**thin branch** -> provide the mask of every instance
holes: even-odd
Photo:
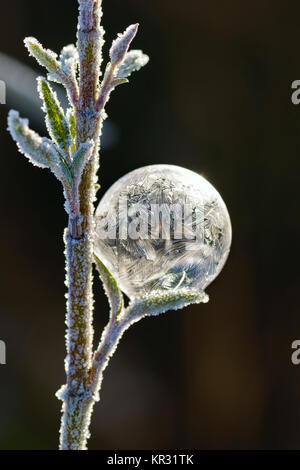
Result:
[[[99,390],[100,392],[103,377],[103,373],[107,366],[117,347],[120,340],[127,329],[132,325],[142,319],[146,314],[139,312],[132,314],[132,310],[129,306],[128,308],[123,310],[123,311],[118,317],[112,316],[108,324],[104,330],[98,347],[94,355],[93,362],[90,372],[89,381],[89,390],[95,401],[99,400]]]
[[[68,294],[67,311],[67,353],[66,364],[67,384],[58,394],[59,398],[63,400],[63,412],[60,436],[60,448],[77,450],[85,449],[88,436],[88,431],[93,405],[93,401],[87,389],[89,372],[92,362],[93,324],[93,301],[92,280],[94,223],[93,219],[96,175],[98,167],[98,156],[101,127],[100,113],[96,111],[95,107],[98,91],[103,33],[100,23],[101,13],[101,1],[95,0],[79,0],[78,47],[80,67],[80,79],[79,98],[75,109],[76,131],[76,149],[89,140],[95,142],[93,152],[83,172],[79,189],[80,207],[80,215],[69,221],[70,229],[65,232],[66,254],[66,262]]]

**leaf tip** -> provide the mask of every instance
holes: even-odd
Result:
[[[137,23],[129,26],[123,33],[118,35],[117,39],[114,41],[110,50],[110,57],[113,64],[117,64],[121,62],[124,58],[132,41],[136,35],[138,30],[139,24]]]

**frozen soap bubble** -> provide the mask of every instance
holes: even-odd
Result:
[[[100,201],[96,213],[95,253],[113,274],[124,293],[131,298],[139,298],[147,294],[163,292],[185,288],[195,289],[202,291],[213,281],[222,269],[229,253],[231,241],[231,224],[227,209],[220,195],[210,183],[197,173],[178,166],[168,165],[152,165],[137,169],[127,174],[114,183]]]

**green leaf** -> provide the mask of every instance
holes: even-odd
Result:
[[[40,65],[45,67],[50,73],[60,73],[60,65],[57,59],[57,54],[50,50],[46,49],[45,50],[38,40],[33,37],[27,37],[24,41],[25,45],[30,53],[37,61]]]
[[[24,41],[27,48],[30,54],[31,55],[36,58],[37,62],[48,70],[48,79],[61,84],[64,85],[67,91],[69,100],[73,104],[77,102],[78,98],[78,84],[76,78],[77,62],[77,58],[75,57],[74,46],[67,46],[63,50],[59,61],[57,58],[57,54],[50,50],[46,49],[33,37],[27,37]]]
[[[142,298],[134,299],[128,307],[128,313],[133,316],[138,315],[153,316],[158,315],[167,311],[181,309],[191,304],[207,303],[209,299],[205,292],[187,288],[177,289],[179,290],[167,291],[165,294],[159,291],[147,294]]]
[[[129,80],[126,78],[116,78],[114,79],[113,79],[111,83],[111,87],[114,88],[119,85],[129,83]]]
[[[109,271],[96,255],[94,255],[95,261],[96,266],[103,284],[105,292],[109,300],[111,311],[111,315],[118,316],[122,311],[124,307],[124,300],[123,295],[118,286],[116,281]]]
[[[46,120],[47,128],[49,133],[52,138],[62,150],[68,161],[69,159],[69,148],[71,144],[71,137],[68,123],[64,115],[64,113],[61,107],[56,94],[52,89],[47,81],[43,78],[39,77],[38,80],[38,89],[42,100],[44,105],[43,108],[46,114]]]
[[[71,147],[72,152],[75,152],[76,146],[76,126],[75,113],[73,108],[68,108],[66,115],[67,123],[68,121],[69,130],[72,142]]]

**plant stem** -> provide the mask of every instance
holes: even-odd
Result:
[[[63,399],[63,420],[61,434],[61,450],[85,450],[87,440],[89,436],[89,427],[94,404],[99,400],[99,392],[101,388],[103,373],[115,351],[121,338],[126,330],[133,324],[139,321],[145,314],[141,311],[133,312],[131,308],[129,307],[121,313],[119,317],[112,316],[108,324],[105,328],[98,348],[94,355],[93,362],[89,372],[89,377],[85,379],[85,387],[79,388],[76,394],[72,392],[72,387],[67,386],[63,387],[59,393],[59,398]]]
[[[102,384],[103,373],[107,366],[110,359],[113,355],[121,338],[127,329],[133,324],[137,322],[144,317],[144,312],[138,312],[137,314],[133,314],[129,306],[128,308],[121,313],[118,317],[112,316],[108,324],[103,332],[101,340],[97,350],[94,355],[93,362],[90,373],[89,382],[89,389],[92,395],[95,399],[95,401],[99,399],[98,394]]]
[[[60,435],[60,450],[80,450],[85,449],[88,436],[88,431],[94,400],[88,389],[88,379],[92,362],[93,324],[93,299],[92,282],[94,226],[93,216],[96,191],[96,176],[98,168],[98,157],[101,128],[101,116],[95,106],[99,91],[99,80],[103,32],[100,25],[101,13],[101,0],[79,0],[78,47],[80,62],[80,84],[79,99],[75,109],[76,125],[76,147],[90,139],[95,143],[94,151],[84,171],[80,187],[80,211],[81,215],[78,219],[69,221],[69,227],[65,232],[67,284],[68,288],[67,315],[66,322],[67,326],[66,339],[67,351],[66,366],[67,383],[57,395],[63,400],[63,414]]]

